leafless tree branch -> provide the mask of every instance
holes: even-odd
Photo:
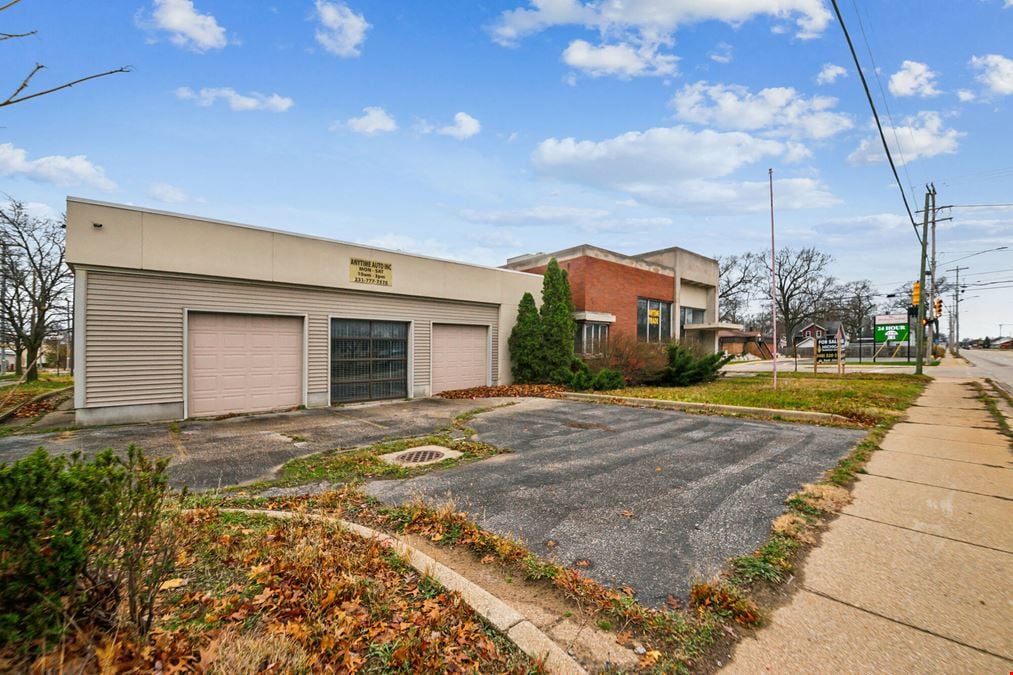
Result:
[[[37,72],[46,67],[38,63],[36,67],[17,90],[6,100],[0,103],[0,107],[8,106],[52,93],[72,87],[83,82],[119,73],[126,73],[131,72],[132,66],[126,66],[105,72],[84,77],[78,79],[59,86],[18,98],[16,98],[18,94],[26,88],[30,80]]]
[[[126,66],[104,72],[83,77],[36,93],[21,95],[29,86],[31,81],[37,73],[45,68],[44,64],[37,63],[17,88],[8,98],[0,103],[0,107],[6,107],[66,89],[87,81],[104,77],[119,73],[126,73],[132,70],[131,66]],[[24,33],[0,33],[0,41],[37,35],[37,30]],[[0,7],[0,12],[9,9],[22,0],[11,0]]]
[[[15,34],[7,33],[0,33],[0,41],[11,39],[21,38],[26,37],[32,36],[37,34],[37,30],[35,30],[25,33],[19,33]]]

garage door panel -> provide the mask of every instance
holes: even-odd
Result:
[[[302,403],[302,348],[303,320],[297,317],[260,316],[194,313],[189,316],[189,414],[196,416],[258,411],[294,407]]]
[[[443,391],[488,385],[488,327],[484,326],[439,324],[434,324],[432,336],[432,393],[436,394]]]

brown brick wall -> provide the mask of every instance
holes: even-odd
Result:
[[[616,315],[616,320],[611,329],[613,334],[636,336],[637,298],[641,297],[674,302],[674,280],[671,276],[587,256],[561,261],[560,266],[568,272],[575,309],[579,311],[607,312]],[[545,266],[522,270],[534,273],[544,273]]]

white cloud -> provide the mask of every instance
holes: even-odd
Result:
[[[763,208],[766,182],[719,180],[746,166],[768,158],[787,158],[794,150],[790,145],[776,140],[759,138],[743,132],[694,131],[683,126],[629,132],[601,141],[549,138],[537,147],[532,157],[533,164],[544,175],[597,188],[623,192],[642,202],[668,207],[679,206],[720,210],[751,210]],[[814,178],[778,180],[783,193],[779,201],[786,209],[835,204],[837,200]]]
[[[833,84],[839,77],[847,77],[847,71],[844,67],[834,64],[828,63],[823,66],[816,79],[817,84],[823,85],[828,84]]]
[[[461,217],[469,222],[496,225],[524,226],[531,225],[575,225],[591,220],[601,219],[611,215],[608,210],[600,209],[546,205],[538,205],[531,207],[502,210],[483,211],[470,209],[464,209],[458,213]]]
[[[943,154],[954,154],[958,148],[958,139],[967,134],[951,128],[947,129],[939,113],[931,111],[924,111],[913,117],[906,118],[902,125],[894,127],[884,126],[884,132],[892,154],[896,163],[901,164],[924,158],[928,158]],[[864,139],[859,146],[847,159],[853,163],[873,163],[887,160],[880,139],[877,135]]]
[[[991,54],[981,57],[975,56],[970,60],[971,67],[980,72],[976,79],[996,94],[1003,95],[1013,94],[1013,60],[998,54]]]
[[[576,227],[582,231],[592,233],[646,231],[673,224],[672,218],[660,216],[622,217],[617,219],[609,210],[597,208],[573,207],[546,205],[537,205],[530,207],[485,211],[467,209],[460,211],[459,215],[468,222],[490,225],[498,227],[555,226]]]
[[[83,155],[68,156],[58,155],[45,156],[35,159],[28,159],[28,152],[9,143],[0,144],[0,176],[22,176],[34,181],[48,183],[60,186],[87,185],[108,192],[116,189],[116,184],[107,177],[103,168],[92,163]]]
[[[503,12],[492,28],[493,40],[504,45],[513,45],[521,38],[555,26],[580,25],[607,34],[635,33],[644,43],[664,42],[679,26],[711,20],[716,20],[737,25],[764,14],[780,19],[795,20],[797,27],[797,35],[802,38],[815,37],[823,31],[832,19],[823,0],[614,0],[588,2],[577,0],[531,0],[530,5]]]
[[[149,195],[153,198],[161,202],[173,204],[185,203],[191,201],[191,198],[183,188],[167,183],[166,182],[152,184],[149,189]]]
[[[398,127],[394,118],[386,112],[384,108],[380,107],[367,107],[363,109],[364,114],[360,117],[354,117],[347,120],[345,124],[348,128],[357,133],[367,135],[374,135],[380,133],[388,133],[396,131]]]
[[[290,109],[295,103],[292,99],[275,94],[265,95],[255,92],[244,95],[229,87],[209,88],[203,88],[196,92],[189,87],[179,87],[174,94],[181,100],[190,100],[203,107],[211,106],[219,99],[225,100],[231,110],[238,111],[261,110],[273,112],[284,112]]]
[[[829,110],[838,104],[836,98],[823,96],[805,97],[792,88],[780,87],[762,89],[754,94],[745,86],[698,83],[684,86],[670,101],[679,119],[700,124],[747,131],[766,130],[774,134],[801,138],[824,139],[851,128],[853,124],[850,116]]]
[[[479,133],[481,126],[479,120],[464,112],[457,112],[454,117],[454,124],[445,126],[435,130],[438,134],[450,136],[459,140],[467,139]]]
[[[154,26],[170,33],[170,41],[179,46],[202,52],[212,49],[221,49],[227,45],[225,30],[211,14],[202,14],[197,11],[192,0],[154,0],[152,15]]]
[[[719,42],[708,54],[709,59],[721,64],[726,64],[733,61],[733,46],[725,42]]]
[[[935,86],[937,74],[924,63],[905,59],[902,64],[901,69],[892,75],[889,80],[888,87],[891,93],[899,97],[919,96],[923,98],[937,96],[942,92]]]
[[[594,45],[579,39],[571,42],[562,55],[564,62],[595,77],[606,76],[617,76],[621,78],[644,76],[661,76],[675,74],[677,57],[657,53],[657,45],[643,45],[638,48],[626,43]]]
[[[339,2],[328,2],[324,0],[316,0],[315,4],[317,20],[320,24],[315,33],[316,40],[327,51],[340,57],[356,57],[360,55],[362,46],[366,38],[366,33],[371,27],[362,14],[356,14],[346,4]]]
[[[959,89],[956,93],[958,99],[962,102],[970,102],[976,100],[976,95],[973,91],[966,89]]]
[[[61,212],[47,204],[39,202],[27,202],[23,204],[26,211],[31,217],[43,220],[59,221],[61,218]]]

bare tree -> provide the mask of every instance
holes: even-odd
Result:
[[[32,217],[20,202],[11,199],[8,204],[0,207],[0,272],[5,278],[5,296],[0,301],[0,310],[3,314],[4,323],[13,335],[16,347],[20,346],[26,353],[28,365],[26,380],[31,381],[38,379],[38,361],[45,339],[57,324],[56,314],[57,304],[69,290],[71,275],[64,258],[64,234],[65,222]]]
[[[719,295],[720,320],[737,323],[745,322],[750,300],[762,276],[763,269],[762,262],[757,255],[748,252],[740,255],[720,256],[718,258],[720,280]]]
[[[876,309],[876,298],[877,294],[869,280],[861,280],[847,283],[841,286],[839,290],[840,295],[837,299],[837,319],[841,321],[848,336],[854,339],[862,337],[866,326],[871,325],[871,321]]]
[[[776,252],[775,296],[779,321],[783,325],[789,346],[793,342],[797,331],[802,328],[805,321],[815,318],[819,307],[823,306],[826,299],[833,294],[833,290],[837,283],[835,279],[827,274],[827,269],[833,257],[812,247],[797,249],[785,247]],[[761,256],[768,275],[771,273],[769,257]]]
[[[87,81],[119,73],[130,72],[131,66],[125,66],[104,72],[89,75],[40,91],[32,93],[26,93],[33,78],[46,67],[40,63],[36,63],[13,92],[4,100],[0,101],[0,107],[4,107],[53,93]],[[37,35],[36,29],[26,32],[14,33],[0,32],[0,41],[26,38]],[[0,12],[10,9],[21,2],[21,0],[9,0],[6,4],[0,5]]]

